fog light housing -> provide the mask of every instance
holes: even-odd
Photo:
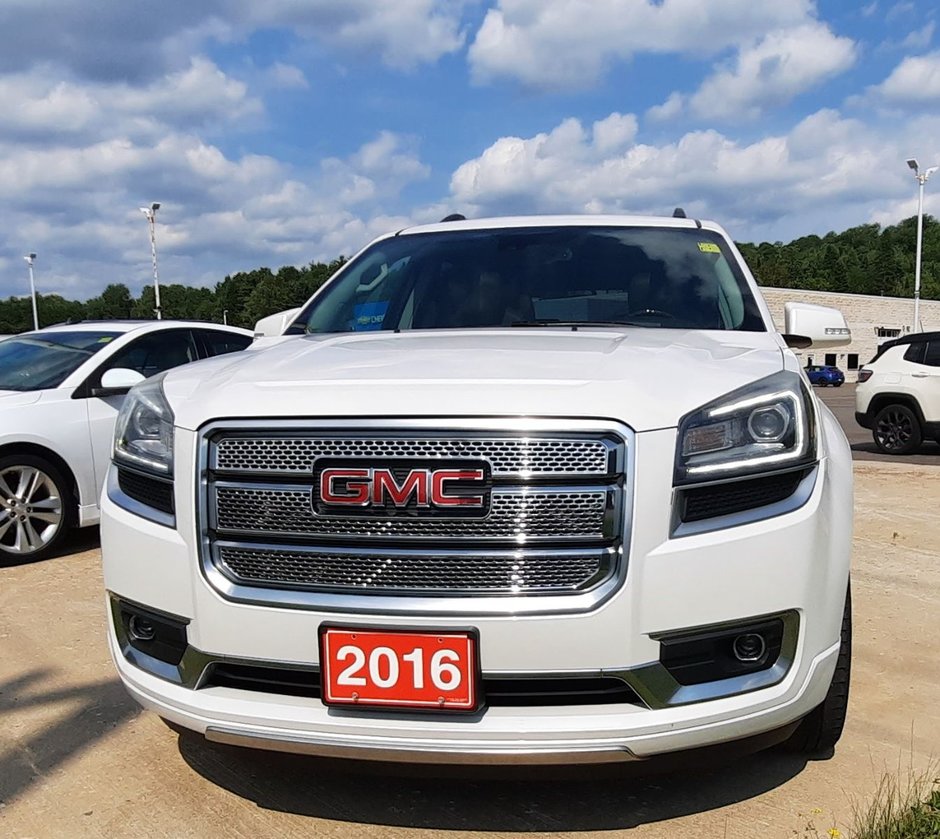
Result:
[[[174,670],[180,664],[188,645],[185,621],[152,611],[132,603],[112,597],[112,615],[118,640],[125,658],[146,670],[164,676],[165,664]]]
[[[784,620],[778,617],[770,618],[757,618],[717,627],[705,627],[657,636],[660,643],[660,662],[681,686],[702,684],[759,672],[773,667],[780,656],[784,637]]]

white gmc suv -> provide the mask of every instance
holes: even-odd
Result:
[[[249,353],[182,367],[134,387],[117,423],[111,475],[102,504],[102,543],[113,659],[132,697],[166,719],[218,742],[314,754],[429,762],[577,762],[633,759],[745,738],[811,752],[830,750],[841,734],[847,702],[851,645],[849,582],[853,476],[848,445],[832,414],[815,398],[789,346],[831,346],[847,340],[844,318],[832,309],[791,305],[785,335],[778,334],[746,264],[721,227],[689,219],[594,216],[462,220],[402,230],[370,243],[306,304],[281,337],[261,339]]]

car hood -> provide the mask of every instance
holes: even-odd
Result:
[[[639,431],[675,426],[683,415],[726,392],[783,369],[781,345],[775,333],[718,332],[654,329],[589,329],[423,331],[398,334],[383,332],[297,337],[263,349],[177,368],[168,374],[163,385],[179,426],[193,430],[216,419],[259,418],[450,416],[549,416],[615,418]]]

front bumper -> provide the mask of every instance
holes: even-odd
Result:
[[[232,602],[210,586],[198,567],[194,488],[176,483],[176,529],[143,520],[104,497],[102,539],[106,588],[115,597],[187,620],[187,644],[214,658],[305,666],[318,664],[317,633],[321,622],[442,629],[473,626],[479,634],[483,676],[635,673],[658,663],[661,634],[788,612],[798,616],[799,632],[786,668],[772,684],[742,685],[730,695],[708,692],[681,704],[657,703],[490,707],[472,716],[450,717],[327,708],[318,699],[218,686],[193,688],[159,677],[132,663],[123,653],[112,622],[110,648],[122,680],[136,701],[172,721],[219,741],[282,750],[389,760],[444,762],[574,762],[634,759],[746,738],[786,726],[809,712],[824,699],[834,672],[848,572],[851,532],[851,471],[846,451],[838,450],[839,462],[822,459],[813,493],[803,506],[786,514],[725,529],[672,538],[671,464],[675,448],[674,429],[637,435],[635,468],[644,488],[634,496],[628,575],[619,589],[598,608],[578,613],[523,615],[370,615]],[[177,436],[177,463],[195,462],[195,436]]]

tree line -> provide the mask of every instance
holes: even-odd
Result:
[[[913,296],[916,234],[916,218],[909,218],[894,226],[862,225],[838,233],[804,236],[788,243],[737,244],[761,286],[905,297]],[[315,262],[301,268],[286,265],[275,272],[266,267],[227,276],[212,289],[175,284],[160,284],[161,306],[165,318],[183,318],[231,324],[250,328],[261,317],[300,305],[347,261],[342,256],[330,262]],[[134,297],[125,283],[109,284],[100,295],[83,302],[66,299],[58,295],[37,295],[40,326],[91,319],[152,318],[155,305],[153,286],[144,286],[140,297]],[[940,221],[925,215],[922,269],[922,298],[940,300]],[[29,296],[0,299],[0,334],[18,333],[32,328],[32,311]]]

